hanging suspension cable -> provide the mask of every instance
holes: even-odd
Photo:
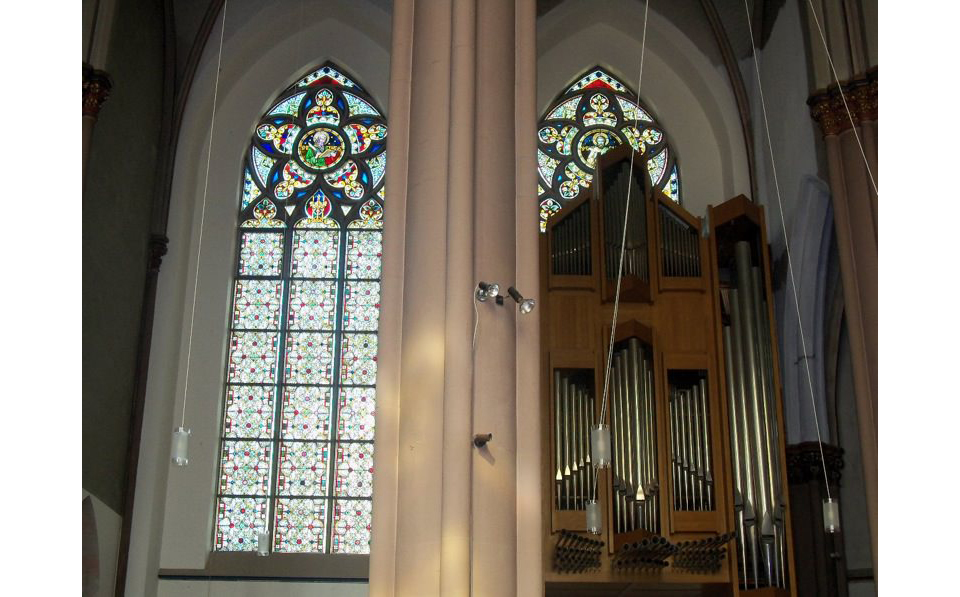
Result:
[[[627,182],[627,187],[621,244],[613,311],[608,353],[606,361],[600,417],[598,421],[602,423],[606,411],[613,350],[618,314],[624,258],[625,254],[627,226],[630,206],[631,191],[633,187],[633,174],[635,151],[631,151]],[[635,113],[634,128],[639,124],[640,91],[642,79],[649,5],[649,0],[645,4],[641,43],[641,51],[636,100],[638,108]],[[598,472],[599,468],[594,467],[593,499],[596,500]]]
[[[208,140],[208,153],[206,161],[204,188],[202,197],[200,222],[194,284],[189,331],[181,421],[181,427],[184,427],[188,391],[196,307],[203,237],[205,214],[211,157],[213,136],[216,112],[219,80],[228,0],[224,0],[215,81],[211,117]]]
[[[833,61],[828,46],[826,39],[815,10],[811,0],[807,0],[809,6],[820,36],[830,68],[844,107],[850,121],[852,130],[854,134],[866,169],[875,193],[878,196],[879,195],[876,181],[867,159],[857,128],[847,102]]]
[[[774,181],[787,257],[788,268],[795,304],[802,350],[804,355],[808,354],[806,348],[805,340],[799,305],[798,293],[795,280],[793,264],[784,216],[782,202],[765,103],[761,82],[759,64],[747,0],[744,3],[751,43],[764,124],[764,129],[771,162],[771,169]],[[822,440],[810,369],[809,360],[805,358],[804,361],[810,396],[815,421],[818,443],[828,499],[831,498],[829,483],[824,457]]]

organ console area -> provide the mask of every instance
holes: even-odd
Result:
[[[676,591],[680,594],[781,596],[796,595],[785,465],[783,419],[764,210],[741,195],[708,209],[705,219],[695,217],[647,183],[645,157],[636,153],[631,176],[629,147],[621,145],[600,158],[592,187],[551,218],[541,242],[542,398],[543,429],[544,573],[548,596],[588,588],[591,594],[632,594],[634,590]],[[610,468],[595,469],[591,460],[590,427],[600,421],[610,426],[612,451]],[[605,377],[621,251],[624,259],[609,381]],[[586,506],[594,498],[601,504],[602,528],[599,535],[587,532]]]

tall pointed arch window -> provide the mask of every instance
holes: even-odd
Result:
[[[228,337],[220,464],[214,526],[215,551],[256,551],[258,532],[267,531],[273,552],[369,553],[377,343],[380,291],[382,207],[384,189],[386,121],[370,95],[340,68],[329,63],[307,74],[280,94],[254,128],[241,174],[234,295]]]
[[[619,80],[599,66],[587,71],[572,85],[558,96],[541,118],[538,128],[538,199],[540,206],[540,231],[544,232],[549,218],[591,185],[595,171],[597,158],[610,149],[626,141],[646,158],[646,165],[651,183],[673,200],[680,204],[680,175],[675,155],[669,148],[665,134],[647,110],[636,103],[637,95]]]

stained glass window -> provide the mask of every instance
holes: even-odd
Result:
[[[237,260],[229,331],[214,544],[216,551],[256,551],[258,532],[269,532],[273,552],[369,553],[381,265],[381,242],[387,126],[382,111],[360,85],[334,64],[324,64],[284,91],[253,129],[241,175]]]
[[[567,202],[576,198],[590,186],[595,172],[597,158],[610,149],[626,141],[647,160],[647,168],[651,182],[672,200],[680,204],[680,178],[678,166],[661,128],[646,109],[636,104],[637,96],[626,85],[600,67],[596,67],[587,71],[572,85],[558,96],[547,110],[538,127],[538,200],[540,207],[540,230],[545,233],[547,220]]]

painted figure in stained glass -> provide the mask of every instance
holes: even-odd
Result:
[[[669,197],[680,203],[679,174],[672,152],[662,151],[667,145],[665,137],[647,110],[636,104],[636,94],[618,79],[600,67],[589,70],[555,100],[546,111],[538,129],[538,168],[540,176],[538,199],[540,206],[540,231],[545,232],[547,219],[561,208],[563,203],[573,200],[591,184],[599,157],[625,141],[644,156],[656,155],[656,164],[647,168],[652,181]],[[664,181],[666,171],[672,175]]]
[[[299,142],[298,153],[302,161],[308,166],[318,170],[327,170],[337,165],[345,152],[344,141],[338,132],[329,128],[322,127],[308,131]]]

